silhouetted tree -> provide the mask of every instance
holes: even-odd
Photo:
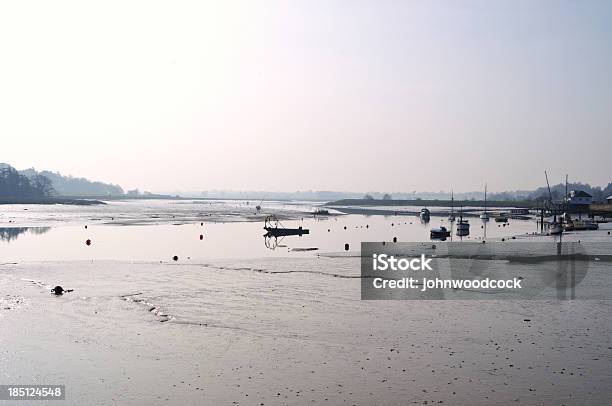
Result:
[[[19,198],[33,198],[46,197],[52,195],[54,191],[50,180],[41,175],[37,176],[31,179],[21,174],[16,170],[9,166],[0,169],[0,197]]]

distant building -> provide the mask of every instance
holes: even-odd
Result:
[[[610,197],[609,195],[606,199],[607,204],[612,204],[612,194]]]
[[[571,191],[569,195],[569,203],[572,205],[589,205],[591,204],[593,199],[592,195],[589,194],[583,191]]]

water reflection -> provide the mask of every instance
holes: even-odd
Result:
[[[0,228],[0,241],[4,241],[9,242],[18,238],[18,236],[27,232],[38,235],[41,235],[49,231],[52,227],[11,227],[7,228]]]
[[[286,237],[291,236],[301,236],[305,234],[309,234],[309,229],[304,229],[301,225],[297,228],[286,228],[274,215],[270,215],[265,218],[264,229],[266,232],[264,238],[266,248],[273,250],[278,247],[280,242]]]

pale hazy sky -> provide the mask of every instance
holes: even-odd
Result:
[[[386,191],[482,189],[485,180],[493,191],[534,187],[544,182],[543,169],[547,169],[556,183],[569,173],[570,179],[602,184],[612,181],[612,1],[313,1],[98,1],[0,1],[0,160],[21,169],[32,166],[148,190],[187,190],[224,189]]]

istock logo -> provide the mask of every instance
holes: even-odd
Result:
[[[382,254],[373,254],[373,270],[386,271],[386,270],[397,271],[415,270],[414,271],[432,270],[430,263],[433,258],[428,258],[423,254],[418,258],[399,258],[399,259],[392,255]]]

